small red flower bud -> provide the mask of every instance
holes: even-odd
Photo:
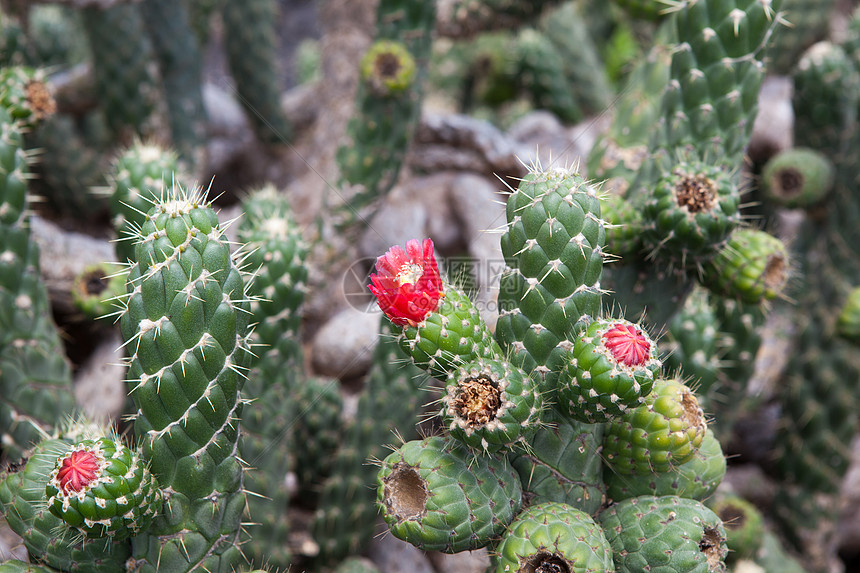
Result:
[[[603,344],[609,349],[616,361],[627,366],[636,366],[644,364],[648,359],[651,348],[651,343],[641,330],[635,326],[618,323],[614,325],[603,334]]]
[[[398,245],[393,247],[384,255],[378,258],[376,264],[377,273],[371,274],[370,290],[376,297],[381,310],[396,324],[401,326],[414,325],[424,320],[429,314],[437,309],[443,290],[443,284],[437,267],[432,240],[428,238],[421,243],[417,238],[407,242],[405,251]]]
[[[71,491],[76,492],[80,491],[98,477],[100,466],[98,457],[91,451],[85,449],[74,451],[60,462],[60,468],[57,474],[57,478],[64,493],[67,494]]]

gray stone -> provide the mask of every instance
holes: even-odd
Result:
[[[575,126],[565,126],[552,114],[546,111],[538,110],[525,115],[512,125],[507,134],[517,145],[517,156],[526,165],[539,165],[543,168],[560,167],[572,168],[576,166],[583,166],[598,133],[607,120],[599,117],[585,121]]]
[[[117,330],[110,330],[75,376],[74,391],[76,401],[88,418],[97,423],[107,423],[118,418],[122,414],[126,398],[127,387],[125,381],[127,368],[121,364],[125,353],[121,348],[122,340]]]
[[[514,142],[493,125],[488,122],[464,115],[452,114],[438,114],[427,112],[422,115],[413,143],[413,148],[409,157],[409,163],[417,170],[428,172],[439,172],[453,169],[476,172],[490,176],[494,174],[505,175],[523,175],[524,169],[517,157],[517,148]]]
[[[311,349],[313,366],[317,374],[343,379],[359,376],[368,370],[372,360],[372,356],[379,332],[380,316],[374,305],[365,309],[348,307],[341,310],[327,321],[314,336]]]
[[[384,253],[393,245],[404,245],[409,239],[421,239],[426,235],[427,213],[423,205],[407,195],[403,189],[395,189],[391,194],[370,221],[361,239],[359,246],[359,255],[374,259]]]
[[[0,515],[0,563],[7,560],[16,559],[24,561],[28,559],[27,551],[22,540],[8,525],[4,518]]]
[[[374,538],[369,547],[368,556],[378,566],[383,573],[401,573],[405,571],[412,573],[435,573],[433,568],[425,553],[410,544],[395,537],[389,533]]]
[[[747,153],[754,162],[763,163],[772,156],[783,150],[791,148],[794,144],[793,135],[794,113],[792,104],[793,86],[791,77],[775,76],[767,76],[761,87],[758,98],[758,112],[754,122]]]
[[[482,573],[486,571],[490,565],[490,559],[487,549],[484,548],[469,552],[462,552],[454,554],[448,554],[437,552],[431,552],[427,554],[429,558],[438,573]]]
[[[497,301],[499,276],[504,268],[504,262],[500,245],[500,237],[506,225],[504,195],[498,192],[502,184],[477,175],[465,174],[453,180],[451,188],[451,202],[461,222],[470,254],[475,259],[471,267],[474,290],[473,300],[487,323],[493,329],[498,317],[498,305]]]

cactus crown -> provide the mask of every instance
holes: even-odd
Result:
[[[90,448],[83,444],[80,448],[72,451],[58,462],[55,472],[51,479],[52,484],[66,496],[71,492],[78,493],[90,487],[100,477],[105,461],[98,447]]]
[[[619,323],[614,325],[602,335],[603,344],[609,349],[616,361],[627,366],[636,366],[643,365],[649,358],[653,345],[637,326],[630,324]]]
[[[714,182],[703,174],[693,174],[676,171],[675,174],[680,178],[675,187],[675,198],[679,207],[686,208],[689,213],[696,213],[704,211],[708,211],[714,207],[717,193]]]
[[[452,408],[457,416],[462,419],[470,426],[480,426],[485,425],[496,418],[496,413],[501,404],[501,392],[497,382],[485,374],[481,374],[476,377],[469,377],[458,382],[452,402]]]

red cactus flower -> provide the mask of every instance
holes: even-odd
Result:
[[[381,310],[396,324],[402,326],[409,325],[414,326],[425,319],[429,314],[437,309],[443,290],[443,284],[437,267],[432,240],[428,238],[421,243],[417,238],[407,242],[405,251],[398,245],[393,247],[384,255],[378,258],[376,264],[377,273],[371,274],[370,278],[372,283],[369,288],[376,297]]]
[[[58,470],[57,478],[64,493],[68,494],[70,490],[76,492],[80,491],[96,478],[100,469],[97,455],[91,451],[85,449],[74,451],[62,460],[60,469]]]
[[[651,343],[641,330],[632,325],[619,323],[614,325],[603,334],[603,343],[610,351],[617,362],[629,366],[636,366],[644,364],[647,360],[651,349]]]

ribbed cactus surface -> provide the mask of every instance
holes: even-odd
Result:
[[[142,225],[136,249],[137,263],[129,273],[127,306],[120,323],[130,357],[128,376],[138,410],[134,429],[142,442],[143,456],[165,492],[162,510],[148,532],[134,538],[134,552],[144,571],[188,571],[201,567],[214,571],[230,571],[242,560],[238,546],[241,515],[246,504],[242,490],[242,468],[237,458],[242,387],[250,355],[248,347],[249,302],[242,273],[237,268],[217,216],[201,192],[172,187],[164,189]]]
[[[522,493],[519,477],[504,457],[487,456],[475,458],[469,450],[439,436],[405,443],[383,461],[378,476],[377,498],[383,516],[395,536],[423,549],[453,553],[481,548],[500,536],[520,509]]]
[[[605,488],[603,482],[603,465],[600,452],[602,447],[604,424],[589,424],[578,422],[549,409],[542,417],[545,425],[539,429],[529,443],[528,448],[511,456],[512,464],[519,473],[524,491],[533,503],[552,502],[563,503],[592,515],[596,514],[605,501]]]
[[[291,136],[291,127],[280,105],[281,88],[278,84],[278,61],[277,57],[278,41],[277,30],[278,4],[273,0],[252,0],[244,2],[222,2],[220,8],[225,31],[224,39],[229,68],[235,82],[235,95],[245,110],[250,124],[259,139],[267,145],[284,145]]]
[[[374,353],[372,367],[365,380],[365,386],[359,399],[355,418],[345,427],[342,442],[332,466],[331,475],[325,482],[320,493],[312,530],[314,539],[320,545],[319,563],[336,563],[349,554],[361,552],[371,540],[376,530],[375,519],[378,515],[375,487],[378,467],[367,464],[368,460],[385,458],[391,451],[384,445],[395,443],[398,435],[405,441],[417,437],[416,427],[421,409],[427,398],[427,375],[420,369],[409,363],[393,336],[399,328],[383,317],[383,325],[380,338]]]
[[[93,57],[93,72],[107,124],[116,138],[127,143],[135,136],[152,135],[151,116],[155,110],[157,95],[156,71],[152,65],[154,53],[152,45],[145,31],[145,25],[137,5],[117,5],[109,8],[89,7],[81,11],[84,31]]]
[[[672,496],[655,497],[651,496],[641,496],[610,506],[598,518],[612,547],[616,569],[620,573],[631,573],[645,571],[704,573],[717,573],[725,570],[726,536],[722,522],[717,515],[698,501]]]
[[[563,169],[540,170],[536,168],[524,178],[508,198],[506,212],[508,228],[500,240],[507,267],[500,280],[499,306],[500,314],[496,328],[496,336],[503,350],[511,355],[513,363],[536,375],[551,399],[566,353],[570,348],[571,326],[584,316],[596,316],[600,310],[601,291],[599,281],[603,265],[605,235],[604,224],[600,217],[600,205],[594,188],[580,175]]]
[[[532,506],[520,513],[509,527],[497,548],[498,556],[495,570],[499,573],[514,571],[563,571],[571,573],[608,573],[615,570],[611,549],[603,531],[590,515],[562,503],[546,502]]]
[[[173,184],[174,178],[182,179],[178,172],[178,159],[174,152],[157,144],[137,142],[122,151],[113,162],[109,175],[110,187],[110,207],[117,238],[115,246],[118,261],[122,263],[135,260],[135,243],[147,213],[161,193],[162,186]]]

